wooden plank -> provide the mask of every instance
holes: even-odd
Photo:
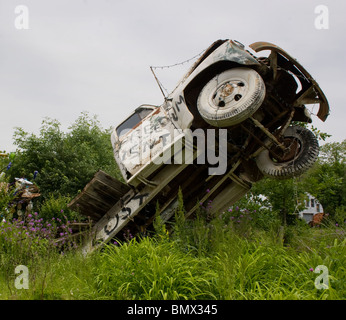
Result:
[[[88,191],[83,194],[80,201],[82,201],[86,203],[86,204],[91,203],[95,205],[104,211],[108,211],[109,209],[117,200],[114,201],[112,198],[108,201],[99,193],[95,192],[94,191],[89,189]]]
[[[99,220],[124,194],[130,190],[130,187],[107,174],[100,169],[83,189],[81,193],[76,196],[69,204],[68,207],[86,216],[89,216],[95,219]]]
[[[86,191],[91,194],[96,194],[104,201],[108,203],[113,203],[117,201],[121,198],[122,194],[121,194],[114,189],[103,182],[99,180],[96,179],[89,187]]]
[[[95,174],[95,178],[98,180],[99,180],[105,184],[113,189],[114,189],[119,193],[120,197],[130,190],[130,187],[126,184],[107,174],[101,170],[100,170]]]
[[[88,190],[87,192],[83,193],[80,199],[80,202],[85,204],[88,205],[93,205],[93,206],[98,208],[101,212],[107,212],[112,206],[112,204],[108,204],[102,201],[97,195],[91,194],[90,194]]]
[[[81,201],[80,200],[83,195],[92,183],[93,183],[94,179],[95,178],[91,179],[83,189],[68,205],[68,207],[72,209],[73,210],[77,211],[78,207],[81,203],[80,203]]]
[[[97,221],[103,216],[104,212],[99,209],[100,208],[93,206],[95,205],[82,203],[76,207],[76,209],[72,209],[79,213],[83,215],[88,217],[88,216],[94,220]]]

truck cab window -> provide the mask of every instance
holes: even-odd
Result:
[[[154,108],[138,108],[132,115],[121,124],[117,127],[116,131],[119,138],[124,135],[133,128],[142,120],[151,113],[153,112]]]

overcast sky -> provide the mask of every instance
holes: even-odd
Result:
[[[218,39],[236,39],[247,46],[255,41],[268,41],[277,44],[296,58],[318,82],[329,100],[331,113],[325,124],[314,115],[314,125],[319,129],[332,135],[328,142],[345,140],[345,121],[346,109],[343,95],[346,91],[345,69],[346,45],[345,39],[346,23],[346,2],[331,0],[262,0],[258,1],[210,0],[176,0],[172,1],[158,0],[48,0],[0,0],[0,150],[14,151],[13,140],[14,127],[22,127],[25,131],[37,133],[44,118],[48,117],[59,120],[64,131],[74,122],[82,111],[87,111],[92,115],[96,114],[104,128],[117,125],[139,105],[145,103],[161,105],[163,98],[149,67],[174,64],[192,58]],[[192,62],[183,66],[157,70],[157,76],[170,92]],[[18,19],[24,11],[14,11],[18,5],[24,5],[28,10],[28,29],[17,28],[25,26],[25,21]],[[315,8],[322,3],[328,10],[329,21],[320,19],[320,14],[315,12]],[[322,25],[328,29],[315,28]]]

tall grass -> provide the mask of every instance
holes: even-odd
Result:
[[[108,246],[102,254],[101,262],[95,271],[98,290],[102,297],[106,298],[125,299],[211,299],[216,298],[212,292],[214,286],[213,283],[216,277],[216,273],[210,268],[211,262],[209,258],[199,259],[188,253],[184,253],[172,242],[166,239],[156,240],[157,239],[144,238],[139,241],[133,240],[129,243],[124,244],[120,247],[114,246]]]
[[[15,253],[12,258],[1,251],[0,280],[0,289],[1,299],[178,299],[247,299],[251,300],[260,299],[346,299],[346,251],[345,228],[332,224],[319,228],[310,228],[303,224],[282,228],[273,218],[266,226],[260,212],[248,212],[239,208],[214,218],[211,222],[206,212],[200,212],[194,221],[187,221],[180,215],[176,214],[176,223],[169,228],[159,223],[155,224],[157,231],[152,237],[133,239],[123,243],[110,243],[102,249],[84,257],[78,250],[73,248],[68,251],[51,248],[43,254],[36,254],[34,259],[21,260],[25,257]],[[29,290],[19,290],[14,288],[14,269],[16,264],[23,264],[28,263],[30,275]],[[326,265],[329,273],[329,289],[318,289],[314,286],[317,275],[314,271],[318,265]],[[3,249],[5,239],[0,237],[0,244]]]
[[[345,277],[346,271],[345,229],[331,227],[320,229],[311,229],[304,225],[282,228],[278,226],[266,231],[258,229],[244,213],[225,224],[225,216],[215,219],[209,224],[199,215],[195,221],[184,221],[178,217],[177,223],[174,227],[174,232],[170,237],[148,238],[124,244],[120,247],[109,245],[100,256],[102,263],[95,271],[97,275],[97,288],[103,298],[128,299],[280,299],[346,299]],[[319,265],[325,265],[329,272],[329,290],[320,290],[315,287],[315,280],[318,275],[312,271]]]

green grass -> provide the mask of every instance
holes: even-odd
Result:
[[[97,287],[101,297],[119,299],[171,299],[214,299],[216,298],[212,292],[217,274],[210,267],[212,263],[210,258],[199,259],[191,254],[182,252],[175,243],[165,239],[157,240],[155,239],[145,238],[139,241],[134,240],[119,247],[113,246],[108,246],[101,255],[101,262],[95,270]]]
[[[193,221],[181,221],[173,227],[174,233],[169,235],[164,228],[155,236],[132,240],[119,246],[112,244],[106,245],[103,250],[95,252],[85,257],[74,249],[61,254],[56,250],[49,250],[45,254],[25,261],[29,269],[29,289],[18,290],[14,286],[16,264],[20,263],[20,259],[8,259],[1,253],[0,278],[0,299],[161,299],[226,299],[247,299],[252,300],[261,299],[307,299],[311,300],[338,299],[342,300],[346,298],[346,269],[345,229],[331,225],[320,228],[310,228],[305,225],[300,224],[283,228],[276,224],[263,228],[256,225],[256,219],[246,215],[236,220],[226,215],[207,224],[202,216]],[[312,271],[319,265],[326,265],[329,273],[329,289],[318,290],[314,283],[319,274]]]

